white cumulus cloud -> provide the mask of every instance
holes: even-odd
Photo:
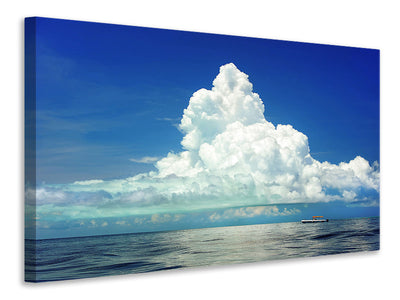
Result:
[[[87,204],[96,206],[96,214],[105,213],[109,215],[128,214],[132,215],[151,214],[158,217],[166,213],[177,213],[192,210],[286,203],[305,203],[338,200],[350,202],[371,200],[376,201],[379,196],[379,163],[371,164],[359,155],[350,161],[336,164],[318,161],[311,156],[307,136],[288,125],[274,125],[264,117],[264,105],[259,95],[253,91],[253,87],[246,74],[238,70],[234,63],[222,65],[211,90],[201,89],[193,94],[183,114],[179,127],[183,134],[181,152],[171,153],[160,159],[148,156],[130,161],[144,163],[155,163],[157,171],[137,175],[131,178],[107,181],[95,180],[82,181],[67,185],[54,187],[43,187],[37,190],[37,198],[41,201],[54,199],[57,203],[66,199],[65,195],[68,191],[68,201],[75,203],[69,198],[78,197],[80,206]],[[249,211],[235,211],[235,213],[256,214],[251,208]],[[263,213],[274,213],[264,209]],[[281,214],[286,212],[275,212]]]

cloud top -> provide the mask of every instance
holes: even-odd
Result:
[[[157,171],[137,175],[131,178],[107,181],[91,180],[56,186],[44,186],[37,190],[38,204],[45,206],[47,210],[55,209],[63,202],[76,203],[75,210],[71,207],[61,212],[77,218],[81,217],[152,214],[173,213],[208,209],[271,204],[325,202],[337,200],[351,202],[376,202],[379,197],[379,163],[371,164],[359,155],[349,162],[343,162],[337,165],[326,162],[320,162],[311,157],[307,136],[288,125],[274,125],[266,120],[264,116],[265,107],[259,95],[255,93],[247,75],[239,70],[234,64],[230,63],[221,67],[211,90],[201,89],[193,94],[183,114],[179,127],[183,134],[182,143],[182,152],[169,154],[155,163]],[[150,163],[157,160],[151,156],[138,159],[130,159],[135,162]]]
[[[264,106],[258,94],[252,92],[253,86],[249,81],[247,75],[239,71],[234,64],[231,63],[220,67],[220,72],[213,82],[213,86],[212,90],[201,89],[194,93],[189,102],[188,107],[184,111],[180,126],[185,135],[181,143],[184,148],[188,150],[198,150],[201,145],[205,143],[211,143],[217,135],[225,131],[228,125],[238,122],[246,126],[264,121]]]

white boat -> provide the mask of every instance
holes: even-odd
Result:
[[[302,223],[313,223],[326,222],[330,221],[327,219],[323,219],[323,216],[313,216],[311,220],[301,220]]]

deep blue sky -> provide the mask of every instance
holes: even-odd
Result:
[[[370,162],[379,161],[379,50],[312,44],[145,28],[41,18],[36,18],[36,179],[38,184],[66,184],[80,180],[125,178],[155,169],[152,164],[138,163],[131,160],[146,157],[164,157],[170,152],[181,153],[182,134],[177,127],[192,94],[200,88],[210,89],[221,65],[232,62],[247,75],[264,103],[266,119],[274,124],[291,124],[294,128],[308,136],[311,154],[315,159],[336,164],[349,161],[360,155]],[[347,218],[379,215],[379,204],[370,206],[361,203],[354,207],[346,203],[286,205],[279,207],[281,214],[286,207],[294,209],[291,214],[274,217],[261,214],[253,218],[235,218],[230,210],[191,212],[176,219],[172,216],[151,214],[145,216],[129,215],[119,218],[75,219],[71,216],[60,221],[58,211],[51,205],[43,205],[40,210],[43,226],[37,229],[30,227],[40,237],[53,237],[147,231],[274,222],[296,221],[314,214],[326,215],[331,218]],[[82,200],[78,193],[72,201],[78,210]],[[213,213],[220,214],[220,219],[213,219]],[[374,197],[379,198],[379,193],[375,191]],[[47,192],[55,191],[53,185]],[[27,44],[31,41],[28,33]]]
[[[311,153],[316,160],[334,163],[352,160],[357,154],[372,162],[379,159],[379,51],[375,50],[196,33],[94,23],[37,18],[37,150],[38,157],[37,182],[56,183],[72,182],[76,180],[122,178],[153,169],[152,165],[135,163],[128,160],[145,156],[163,157],[170,151],[180,152],[182,135],[176,127],[192,93],[203,87],[209,89],[221,65],[232,62],[242,71],[246,73],[266,106],[265,117],[274,124],[289,124],[308,136]]]

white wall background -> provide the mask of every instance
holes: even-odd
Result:
[[[397,193],[399,161],[399,127],[398,123],[400,74],[399,10],[395,1],[341,1],[283,1],[273,4],[266,1],[204,0],[195,2],[174,0],[88,1],[63,0],[55,1],[36,0],[32,1],[3,1],[1,7],[0,46],[0,113],[1,131],[0,180],[1,194],[0,201],[1,257],[0,294],[2,299],[102,299],[119,298],[152,299],[162,298],[171,299],[305,299],[315,298],[328,299],[378,299],[385,297],[392,299],[398,298],[399,266],[399,197]],[[206,32],[373,48],[381,49],[381,168],[382,172],[381,213],[381,252],[258,263],[254,264],[202,268],[52,283],[36,285],[23,283],[23,17],[38,16]]]

